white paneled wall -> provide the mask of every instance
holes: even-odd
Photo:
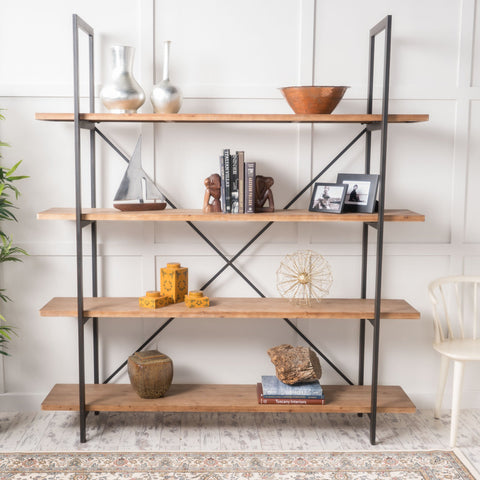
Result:
[[[7,118],[0,123],[0,138],[13,146],[1,151],[7,164],[23,159],[21,172],[31,177],[22,182],[17,225],[7,225],[18,244],[31,253],[22,264],[2,265],[0,281],[14,300],[2,310],[9,322],[19,327],[0,376],[9,406],[15,399],[22,408],[37,409],[44,394],[56,383],[77,381],[76,321],[68,318],[40,318],[37,310],[53,296],[73,296],[76,292],[74,225],[68,222],[36,221],[36,212],[55,206],[74,206],[73,125],[34,121],[35,112],[72,112],[72,13],[77,13],[95,28],[96,91],[109,78],[111,45],[124,44],[136,47],[134,74],[149,96],[153,84],[161,78],[164,40],[172,40],[170,78],[186,95],[181,112],[226,113],[287,113],[291,111],[277,88],[297,84],[331,84],[351,86],[336,112],[361,113],[365,108],[369,29],[389,13],[393,15],[391,87],[391,113],[430,113],[428,124],[390,126],[387,208],[409,208],[426,214],[426,223],[386,225],[384,296],[406,299],[422,312],[420,321],[385,321],[382,326],[380,380],[386,384],[400,384],[420,407],[432,407],[437,375],[437,359],[432,349],[431,317],[426,288],[431,279],[451,273],[478,273],[480,267],[479,184],[480,72],[480,20],[475,0],[448,2],[325,0],[135,0],[45,0],[3,0],[0,9],[0,104]],[[275,177],[274,195],[277,208],[281,208],[362,129],[357,125],[121,125],[100,126],[124,152],[131,154],[139,135],[143,135],[143,164],[172,201],[180,208],[201,208],[204,190],[203,179],[218,169],[218,157],[224,147],[245,150],[247,159],[257,161],[258,172]],[[151,344],[174,358],[176,382],[255,383],[261,374],[274,372],[265,350],[280,343],[303,344],[282,320],[197,320],[177,319]],[[191,289],[198,288],[224,264],[187,224],[100,224],[100,295],[136,296],[159,285],[159,268],[169,261],[179,261],[189,268]],[[334,280],[331,296],[359,296],[361,226],[275,224],[236,263],[266,295],[276,296],[275,273],[283,256],[300,248],[312,248],[325,256],[332,265]],[[105,378],[163,322],[159,320],[101,320],[101,373]],[[357,374],[357,324],[344,321],[302,321],[297,325],[353,379]],[[109,207],[127,164],[98,139],[98,195],[100,206]],[[226,255],[234,255],[261,226],[198,224]],[[255,296],[254,291],[229,268],[206,291],[211,296]],[[338,171],[361,172],[364,146],[358,143],[323,179],[334,182]],[[479,370],[472,367],[465,380],[464,406],[479,406]],[[325,365],[323,383],[342,381]],[[87,380],[91,380],[91,346],[87,341]],[[294,206],[305,209],[309,200],[307,193]],[[141,112],[152,112],[148,99]],[[86,258],[86,290],[90,267]],[[128,382],[125,372],[116,381]],[[82,41],[82,60],[87,52]]]

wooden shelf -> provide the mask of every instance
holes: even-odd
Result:
[[[284,298],[210,298],[210,307],[198,308],[187,308],[184,302],[173,304],[157,309],[139,308],[138,297],[86,297],[84,301],[84,317],[113,318],[168,318],[172,317],[183,318],[285,318],[332,319],[374,319],[374,299],[336,299],[326,298],[318,302],[313,302],[311,306],[298,306]],[[404,300],[392,299],[381,299],[381,319],[420,319],[420,313]],[[39,310],[42,317],[77,317],[77,302],[76,297],[55,297]]]
[[[113,384],[99,385],[87,384],[86,389],[86,411],[146,411],[156,412],[160,411],[173,412],[305,412],[369,413],[371,409],[370,386],[324,386],[326,405],[263,405],[257,403],[256,385],[190,385],[182,384],[172,385],[164,398],[150,400],[141,399],[133,390],[130,384]],[[78,384],[56,384],[42,404],[42,410],[59,411],[79,411]],[[407,413],[415,413],[415,406],[400,386],[378,386],[378,412]]]
[[[130,212],[122,211],[112,208],[83,208],[82,213],[82,220],[93,221],[178,221],[229,222],[233,221],[248,222],[268,222],[272,221],[279,222],[376,222],[379,214],[355,213],[332,214],[317,212],[311,212],[307,210],[280,210],[273,212],[268,212],[248,214],[205,213],[201,210],[168,209],[157,211],[142,211]],[[424,215],[404,209],[389,209],[385,211],[384,220],[388,222],[422,222],[426,220]],[[37,214],[37,218],[43,220],[76,220],[75,208],[51,208]]]
[[[79,118],[84,121],[95,122],[125,122],[202,123],[362,123],[367,124],[381,122],[381,115],[377,114],[265,114],[203,114],[199,113],[191,114],[142,114],[82,113]],[[429,120],[429,114],[390,114],[388,123],[401,123],[424,122]],[[36,113],[35,120],[70,122],[74,120],[74,113]]]

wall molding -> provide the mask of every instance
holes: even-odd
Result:
[[[114,244],[106,242],[98,244],[98,254],[102,257],[140,257],[152,255],[157,256],[167,255],[212,257],[216,258],[217,256],[208,245],[201,243],[152,243],[148,242],[139,247],[139,244]],[[384,252],[385,256],[451,256],[460,255],[464,257],[480,256],[480,244],[469,244],[453,245],[449,243],[418,243],[406,244],[384,243]],[[29,253],[26,262],[30,258],[48,256],[60,258],[65,257],[75,257],[76,248],[74,243],[62,243],[61,245],[53,243],[32,244],[28,243],[18,244],[21,248],[25,248]],[[361,253],[361,243],[318,243],[306,241],[304,245],[310,248],[319,248],[324,255],[357,256]],[[273,256],[284,255],[286,251],[290,250],[299,244],[296,238],[289,242],[267,243],[258,242],[252,248],[254,253],[245,252],[241,257]],[[222,251],[227,255],[233,255],[244,246],[244,243],[221,243]],[[373,240],[369,245],[369,255],[375,255],[375,243]],[[90,244],[84,244],[85,257],[90,256]],[[149,238],[149,232],[145,234]]]
[[[182,84],[181,88],[185,99],[251,100],[278,100],[285,101],[279,89],[283,85],[267,85],[263,84],[253,85],[239,85],[208,84],[202,85]],[[415,86],[400,86],[392,86],[390,100],[439,101],[457,101],[461,99],[480,100],[480,87],[472,86],[454,86],[446,87],[433,85],[429,87]],[[27,98],[35,98],[39,99],[46,98],[73,98],[72,86],[68,84],[0,84],[0,97]],[[344,101],[353,100],[366,100],[366,85],[351,85],[344,97]],[[381,86],[374,88],[374,99],[381,99]],[[96,82],[95,93],[97,100],[102,85]],[[144,107],[149,105],[149,89],[143,85],[147,98]],[[86,90],[86,86],[81,88],[82,92]],[[82,95],[82,98],[87,98],[87,95]]]

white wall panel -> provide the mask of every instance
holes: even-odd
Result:
[[[391,224],[386,230],[386,241],[393,243],[401,242],[408,243],[450,243],[452,218],[455,213],[453,184],[455,171],[455,159],[454,155],[455,139],[456,103],[448,101],[407,101],[392,101],[390,108],[391,113],[426,112],[430,114],[429,122],[418,124],[390,125],[389,130],[386,208],[405,208],[425,214],[426,220],[424,224]]]
[[[473,34],[472,45],[473,49],[471,75],[471,85],[476,87],[480,86],[480,64],[478,60],[478,56],[480,51],[480,13],[478,7],[478,0],[473,0],[474,6],[474,14],[472,19],[473,27]]]
[[[75,296],[75,286],[72,274],[75,259],[71,257],[50,257],[26,257],[22,263],[8,264],[3,265],[8,295],[12,298],[12,302],[7,303],[3,309],[3,313],[9,324],[15,325],[18,335],[14,337],[9,349],[11,357],[6,358],[6,386],[8,392],[47,392],[55,382],[63,381],[74,381],[77,372],[76,321],[70,318],[44,318],[39,316],[39,309],[54,296]]]
[[[461,3],[457,2],[417,2],[413,0],[402,2],[375,0],[359,2],[352,0],[343,0],[334,3],[323,1],[317,2],[316,16],[315,71],[315,84],[320,85],[339,85],[362,86],[361,95],[366,89],[368,69],[369,29],[389,14],[393,15],[392,30],[392,95],[396,95],[397,90],[405,87],[416,88],[430,88],[437,92],[442,88],[449,88],[456,85],[457,60],[459,35],[458,31]],[[378,37],[376,54],[382,61],[383,34]],[[380,84],[382,78],[376,78],[375,83]]]
[[[479,244],[480,240],[480,225],[479,221],[480,209],[477,192],[480,178],[480,140],[477,134],[480,128],[480,101],[471,101],[470,126],[469,135],[468,176],[466,180],[465,196],[467,200],[466,207],[465,240],[470,243],[474,242]]]
[[[258,2],[254,0],[224,2],[217,0],[208,0],[200,2],[193,0],[182,0],[177,2],[173,10],[169,1],[157,0],[155,4],[155,48],[157,75],[157,81],[161,80],[163,60],[163,41],[172,40],[170,71],[170,78],[173,83],[185,88],[186,94],[208,85],[214,97],[217,88],[228,87],[232,90],[257,85],[270,87],[273,93],[275,87],[294,84],[297,78],[299,39],[299,10],[301,2],[290,0],[277,1],[273,0]]]
[[[139,46],[139,6],[141,2],[137,0],[110,0],[99,2],[88,0],[80,2],[72,0],[49,0],[40,3],[27,0],[7,0],[2,2],[2,14],[0,18],[0,41],[2,56],[2,63],[0,67],[0,92],[5,89],[15,95],[24,95],[30,93],[37,95],[70,95],[72,86],[72,14],[76,13],[90,24],[96,31],[96,42],[99,47],[96,58],[97,82],[105,82],[107,73],[110,69],[110,56],[108,48],[116,44]],[[86,35],[80,33],[80,46],[82,58],[86,59],[87,46]],[[88,68],[83,68],[82,79],[88,79],[84,74]],[[15,45],[15,48],[7,48],[7,45]],[[135,71],[139,74],[138,64]]]

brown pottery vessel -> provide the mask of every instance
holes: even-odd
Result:
[[[173,376],[173,362],[168,356],[155,350],[146,350],[148,351],[137,352],[128,358],[128,372],[131,384],[135,391],[141,398],[150,399],[163,397],[171,385]]]

